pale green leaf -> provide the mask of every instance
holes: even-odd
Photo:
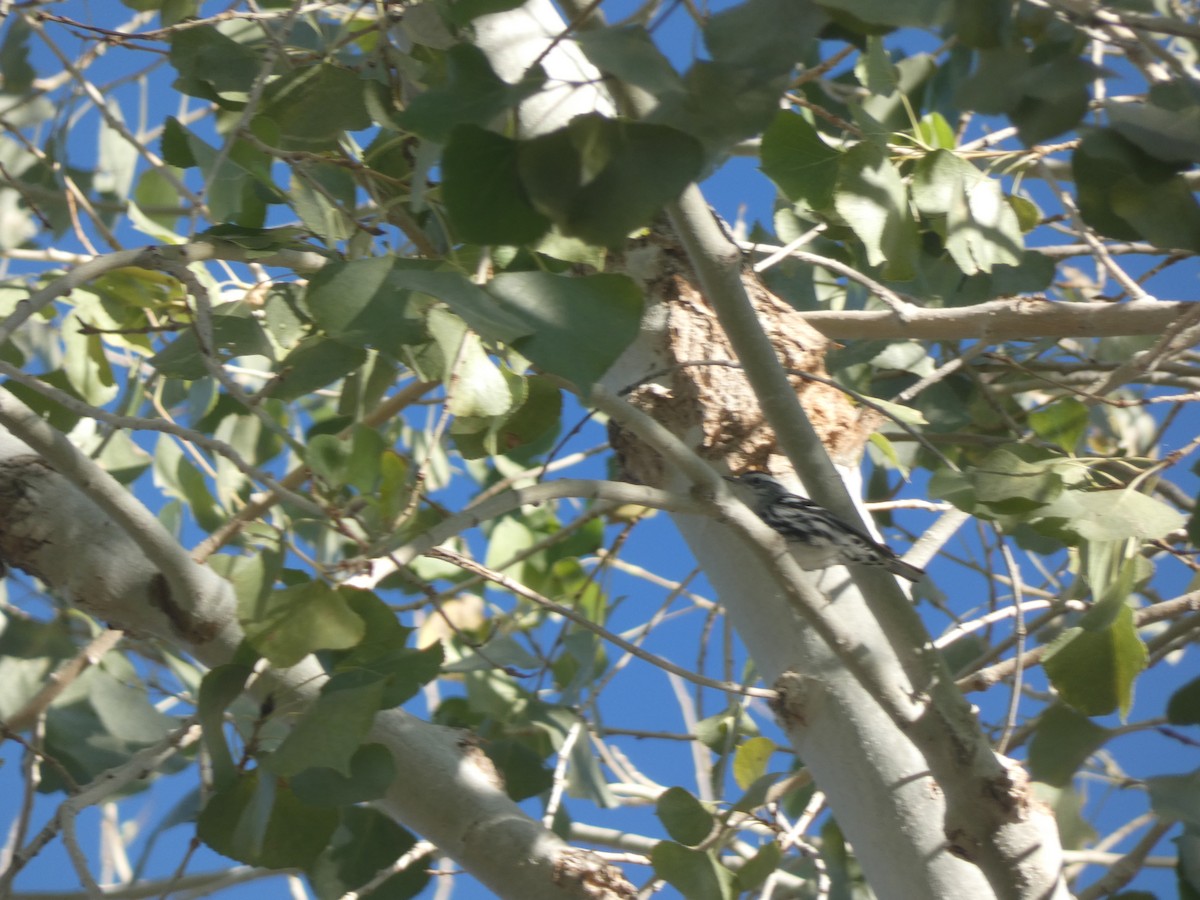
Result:
[[[355,646],[365,635],[363,620],[351,610],[342,591],[331,587],[322,581],[315,580],[273,592],[255,602],[243,604],[239,597],[239,617],[251,645],[274,665],[285,668],[294,665],[311,652],[320,649],[344,649]]]
[[[316,701],[305,713],[282,743],[263,763],[267,769],[282,777],[291,777],[308,768],[329,768],[348,779],[352,776],[351,762],[368,732],[381,705],[385,683],[383,678],[368,678],[348,684],[335,680],[328,683]]]
[[[883,148],[869,143],[861,143],[845,153],[840,161],[834,207],[863,243],[869,264],[873,266],[883,266],[888,277],[897,280],[913,278],[915,257],[918,247],[918,236],[915,222],[909,207],[908,192],[903,180]]]

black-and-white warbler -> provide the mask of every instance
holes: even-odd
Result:
[[[725,480],[750,488],[753,495],[749,505],[764,522],[791,542],[804,545],[804,552],[796,554],[803,568],[813,569],[850,564],[881,566],[896,575],[915,582],[924,576],[923,570],[899,558],[892,550],[808,499],[792,493],[772,477],[764,472],[751,471]]]

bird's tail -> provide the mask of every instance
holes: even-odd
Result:
[[[887,560],[885,566],[889,572],[911,581],[915,583],[923,578],[925,574],[924,570],[898,557],[894,557]]]

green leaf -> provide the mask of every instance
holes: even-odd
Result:
[[[392,609],[371,591],[342,588],[342,594],[352,612],[364,622],[365,637],[347,653],[339,656],[335,668],[343,669],[383,656],[403,647],[412,630],[401,625]]]
[[[684,89],[682,78],[654,43],[646,29],[640,25],[628,25],[617,27],[599,28],[581,31],[576,38],[585,55],[598,69],[626,83],[640,87],[657,97],[670,93],[681,93]]]
[[[357,807],[348,807],[341,810],[340,822],[326,848],[307,869],[308,881],[317,900],[335,900],[360,889],[382,870],[404,856],[416,843],[416,837],[376,809]],[[370,895],[378,900],[402,900],[416,896],[423,890],[429,879],[427,859],[419,858],[408,867],[380,884]]]
[[[714,61],[758,73],[760,80],[789,73],[825,23],[827,17],[815,4],[797,3],[792,0],[747,0],[741,3],[710,15],[703,26],[704,42]]]
[[[526,379],[526,398],[522,405],[496,429],[494,444],[490,452],[508,454],[531,444],[556,431],[561,419],[563,401],[561,389],[548,378],[534,374]]]
[[[158,212],[155,207],[180,207],[180,197],[176,188],[163,171],[158,169],[146,169],[138,178],[129,212],[131,223],[141,231],[163,243],[177,243],[180,239],[174,231],[175,225],[180,216],[178,212]],[[140,225],[136,217],[141,217]]]
[[[805,202],[815,210],[826,210],[832,206],[839,161],[841,153],[824,143],[815,129],[801,116],[788,111],[781,111],[762,136],[761,151],[762,167],[765,174],[775,182],[790,200]]]
[[[760,70],[753,66],[696,60],[684,76],[686,93],[682,95],[670,93],[658,98],[658,105],[648,120],[674,127],[699,139],[706,149],[710,161],[721,158],[735,142],[763,132],[778,113],[780,93],[786,88],[786,75]]]
[[[937,150],[925,156],[918,162],[913,179],[913,200],[924,215],[945,216],[946,248],[960,269],[968,275],[991,271],[998,265],[1020,265],[1024,251],[1022,233],[1016,212],[1004,196],[999,182],[989,178],[967,161],[946,150]]]
[[[309,439],[305,448],[305,463],[315,476],[331,488],[338,488],[345,484],[345,475],[351,452],[351,442],[330,434],[318,434]]]
[[[568,278],[541,272],[521,272],[498,274],[485,288],[497,300],[505,311],[523,323],[530,334],[513,342],[511,346],[542,370],[562,377],[585,389],[600,379],[637,335],[642,313],[642,296],[636,284],[626,276],[606,274]]]
[[[758,735],[759,730],[753,719],[740,707],[731,707],[699,721],[695,727],[697,739],[706,746],[716,752],[723,752],[727,746],[731,746],[731,730],[734,737],[745,736],[752,737]]]
[[[451,132],[442,157],[443,196],[447,212],[457,235],[463,240],[479,244],[521,245],[534,242],[548,231],[551,221],[535,208],[519,172],[520,143],[471,125],[458,125]]]
[[[395,765],[391,752],[381,744],[372,743],[359,746],[350,759],[348,776],[334,769],[321,767],[305,769],[289,779],[289,784],[300,801],[313,806],[338,807],[375,800],[383,797],[396,775]]]
[[[215,667],[205,675],[201,683],[197,711],[213,772],[213,786],[219,790],[231,784],[238,774],[225,737],[224,728],[224,714],[229,705],[241,694],[252,672],[252,668],[244,665],[229,664]]]
[[[368,649],[378,651],[369,656],[367,647],[361,653],[357,651],[338,663],[337,670],[330,683],[330,688],[349,688],[378,682],[382,687],[379,708],[392,708],[409,700],[425,685],[431,682],[440,674],[445,654],[440,642],[423,649],[408,648],[401,646],[384,649],[378,645]]]
[[[1167,108],[1150,103],[1106,102],[1104,108],[1110,124],[1115,131],[1151,156],[1168,163],[1200,160],[1200,108],[1195,97],[1190,97],[1188,104],[1180,108]]]
[[[1151,808],[1161,819],[1182,821],[1193,828],[1200,828],[1200,770],[1182,775],[1163,775],[1146,778]]]
[[[338,811],[309,806],[300,802],[284,781],[259,770],[253,770],[213,795],[197,819],[196,835],[212,849],[244,864],[276,869],[311,865],[328,843],[338,823]]]
[[[887,157],[885,148],[862,142],[841,156],[834,204],[837,211],[864,244],[869,265],[882,267],[887,278],[895,280],[907,280],[915,275],[915,259],[918,249],[918,232],[909,206],[907,189],[899,173]]]
[[[361,366],[367,359],[367,352],[360,347],[348,346],[337,341],[316,337],[309,337],[301,341],[279,364],[282,376],[275,384],[270,396],[281,401],[289,401],[304,397],[344,377]]]
[[[760,887],[770,875],[778,869],[782,860],[782,852],[778,844],[773,841],[762,846],[735,874],[736,887],[741,891],[753,891]]]
[[[1075,56],[1069,45],[1064,42],[1059,55],[1031,67],[1022,77],[1019,83],[1023,96],[1010,113],[1013,123],[1017,126],[1020,139],[1029,147],[1075,128],[1087,110],[1089,99],[1089,85],[1103,72],[1090,63]]]
[[[266,769],[283,777],[291,777],[308,768],[329,768],[348,779],[352,777],[351,761],[369,730],[380,707],[385,684],[382,679],[358,679],[353,685],[341,680],[333,679],[324,686],[320,695],[280,745],[263,763]]]
[[[500,307],[488,293],[458,272],[439,272],[408,268],[397,268],[392,278],[394,284],[402,288],[427,294],[443,301],[477,333],[490,340],[509,344],[531,333],[530,327],[519,317]]]
[[[1146,541],[1160,538],[1184,526],[1185,517],[1170,506],[1152,497],[1130,490],[1090,491],[1067,490],[1038,512],[1041,517],[1062,531],[1091,542],[1119,541],[1131,538]]]
[[[686,186],[700,175],[704,157],[700,143],[690,135],[666,125],[608,119],[594,114],[575,117],[566,128],[521,144],[518,153],[519,174],[537,211],[549,217],[564,235],[578,237],[596,245],[613,246],[623,241],[632,231],[644,225],[667,203],[676,199]]]
[[[914,26],[924,28],[932,28],[946,21],[951,12],[952,4],[949,0],[912,0],[912,2],[896,3],[891,0],[821,0],[820,5],[826,9],[844,12],[865,23],[895,27]]]
[[[1043,660],[1044,669],[1062,699],[1088,716],[1104,715],[1119,709],[1124,719],[1132,705],[1134,680],[1146,666],[1147,650],[1136,631],[1132,611],[1126,605],[1109,627],[1096,631],[1076,627],[1069,629],[1047,647]]]
[[[751,738],[739,745],[734,756],[733,773],[736,783],[744,790],[759,779],[766,773],[768,764],[776,749],[775,742],[768,738],[760,736]]]
[[[446,52],[447,78],[445,85],[433,87],[416,96],[396,118],[401,126],[439,143],[453,142],[452,133],[460,125],[478,126],[477,132],[496,121],[499,117],[542,89],[546,78],[540,68],[526,74],[518,84],[509,84],[495,74],[483,52],[470,43],[457,43]]]
[[[339,166],[317,164],[293,168],[287,192],[291,205],[309,231],[331,245],[348,239],[356,234],[356,225],[349,211],[353,210],[356,185],[351,174]]]
[[[503,416],[514,408],[514,397],[506,379],[485,351],[478,335],[468,330],[465,321],[445,309],[432,309],[428,315],[428,326],[431,335],[441,348],[444,358],[453,363],[444,374],[447,388],[447,410],[457,417],[484,417]]]
[[[279,552],[260,547],[251,555],[240,556],[226,555],[213,556],[209,563],[213,570],[232,584],[240,608],[254,608],[268,597],[282,566],[282,557]]]
[[[285,668],[296,664],[311,652],[320,649],[345,649],[358,644],[364,637],[364,622],[349,606],[347,598],[353,589],[334,589],[322,581],[315,580],[272,592],[264,599],[252,605],[239,605],[239,617],[251,645],[277,667]]]
[[[712,813],[704,807],[698,799],[681,787],[673,787],[660,794],[656,804],[656,814],[672,838],[682,844],[693,846],[700,844],[712,832],[714,821]]]
[[[1200,676],[1190,681],[1175,691],[1170,698],[1167,705],[1167,717],[1169,722],[1174,725],[1200,724]]]
[[[1177,173],[1176,167],[1154,158],[1114,131],[1105,129],[1087,132],[1071,157],[1080,213],[1086,223],[1108,237],[1123,240],[1145,239],[1159,247],[1200,251],[1200,207],[1183,177]]]
[[[343,132],[363,130],[372,124],[364,100],[365,83],[353,70],[329,64],[298,66],[270,82],[264,91],[257,116],[271,120],[279,136],[279,146],[283,148],[313,151],[334,148]]]
[[[253,355],[270,355],[271,347],[260,325],[247,307],[240,303],[215,308],[211,317],[213,362],[219,364],[226,363],[237,357]],[[193,380],[205,377],[208,373],[200,343],[194,330],[190,328],[181,334],[148,361],[165,377]]]
[[[183,169],[197,166],[197,161],[191,150],[188,130],[174,117],[169,116],[165,119],[161,141],[161,151],[165,162],[172,166]]]
[[[505,790],[509,797],[518,802],[542,794],[554,786],[554,772],[545,765],[538,753],[516,739],[489,740],[483,748],[489,758],[495,765],[501,774]]]
[[[410,305],[407,293],[393,279],[394,261],[387,255],[343,262],[332,262],[313,274],[305,291],[304,300],[313,317],[329,337],[350,347],[373,346],[395,353],[400,346],[425,339],[424,325]]]
[[[879,36],[873,35],[867,37],[866,53],[861,55],[855,66],[855,74],[861,84],[872,94],[886,96],[892,94],[899,86],[898,71]]]
[[[689,900],[732,900],[736,896],[735,875],[715,860],[711,854],[663,840],[652,849],[651,858],[656,876],[666,881]]]
[[[488,14],[507,11],[522,5],[522,0],[453,0],[449,5],[449,13],[454,24],[461,26],[467,24],[477,17]]]
[[[1076,772],[1093,752],[1103,745],[1110,735],[1108,730],[1091,722],[1086,716],[1063,704],[1054,704],[1038,719],[1037,728],[1029,747],[1029,762],[1031,774],[1036,780],[1058,787],[1069,786]]]
[[[173,86],[182,93],[220,103],[230,108],[240,108],[262,69],[262,61],[256,51],[226,36],[216,28],[208,25],[200,25],[175,32],[171,38],[170,62],[180,75]]]
[[[0,44],[0,80],[3,84],[5,92],[11,95],[23,95],[30,89],[36,76],[36,70],[28,63],[28,38],[31,30],[24,18],[18,15],[10,18],[3,40]]]
[[[998,513],[1020,513],[1046,506],[1061,494],[1063,487],[1063,477],[1059,470],[1060,459],[1025,460],[1012,449],[1000,448],[988,454],[969,475],[978,502],[986,504]]]
[[[1090,409],[1080,401],[1072,397],[1065,397],[1057,400],[1045,407],[1030,413],[1028,417],[1029,425],[1039,437],[1046,441],[1057,445],[1070,452],[1075,449],[1086,434],[1090,415]]]
[[[261,227],[265,218],[266,200],[281,201],[283,197],[271,180],[271,159],[262,151],[243,140],[235,141],[227,154],[218,151],[174,120],[169,120],[163,138],[164,154],[170,164],[182,167],[199,166],[208,187],[205,197],[211,218],[214,222],[234,222],[242,226]]]

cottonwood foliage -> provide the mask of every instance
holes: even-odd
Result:
[[[5,793],[39,795],[33,820],[15,804],[8,860],[64,799],[196,717],[204,732],[113,806],[107,880],[169,882],[175,869],[219,873],[220,863],[165,839],[183,825],[211,850],[256,869],[301,873],[317,898],[339,897],[417,847],[374,896],[400,898],[421,892],[437,852],[369,806],[399,774],[385,749],[364,740],[376,711],[399,705],[472,736],[518,800],[573,840],[589,840],[579,825],[618,823],[630,879],[663,878],[690,896],[731,897],[765,884],[849,892],[858,872],[814,786],[799,778],[781,797],[767,791],[804,765],[777,745],[769,710],[708,688],[670,692],[664,674],[531,600],[545,597],[701,673],[754,684],[754,669],[679,553],[662,518],[583,503],[521,507],[456,539],[455,547],[526,590],[525,595],[428,556],[366,587],[352,580],[481,495],[528,483],[550,462],[556,474],[603,475],[603,433],[581,420],[590,388],[636,336],[644,299],[631,277],[605,272],[605,260],[692,183],[747,155],[775,189],[774,203],[731,227],[768,285],[842,343],[828,361],[838,383],[895,415],[872,440],[868,492],[891,541],[902,547],[950,508],[970,514],[916,591],[927,624],[1006,753],[1022,760],[1057,813],[1065,847],[1127,852],[1135,874],[1152,850],[1178,856],[1179,891],[1195,896],[1200,683],[1185,675],[1194,653],[1195,425],[1200,373],[1191,314],[1147,326],[1141,314],[1191,296],[1200,231],[1193,170],[1200,157],[1200,102],[1195,69],[1200,27],[1168,5],[968,0],[748,0],[711,15],[677,3],[564,35],[614,84],[654,97],[653,111],[639,120],[596,112],[527,138],[513,128],[519,103],[565,86],[534,64],[518,82],[503,81],[469,38],[477,16],[513,7],[511,0],[203,5],[193,0],[123,0],[123,4],[9,4],[0,53],[2,314],[91,258],[141,245],[207,247],[207,262],[179,256],[104,270],[54,297],[0,347],[5,386],[120,480],[236,587],[246,642],[236,662],[205,673],[174,647],[130,636],[11,732]],[[0,719],[17,722],[42,684],[104,627],[12,573],[0,636]],[[315,652],[332,678],[301,715],[242,692],[258,666],[288,667]],[[857,324],[892,309],[894,328],[864,340]],[[1117,311],[1116,325],[1093,329],[1082,315],[1102,303]],[[1024,318],[1053,304],[1065,311],[1054,332]],[[1107,870],[1080,865],[1069,873],[1082,888]]]

